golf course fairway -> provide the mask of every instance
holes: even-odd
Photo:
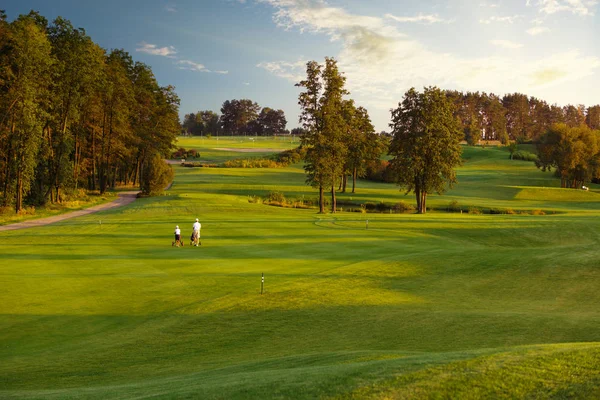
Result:
[[[318,210],[269,206],[255,200],[275,190],[289,199],[316,199],[317,191],[305,185],[302,165],[271,169],[186,168],[175,165],[175,182],[164,196],[139,199],[124,207],[32,229],[0,232],[0,399],[199,398],[203,399],[286,398],[310,399],[319,398],[600,398],[600,192],[595,184],[589,192],[558,188],[559,181],[530,162],[509,160],[506,149],[464,147],[465,164],[458,171],[458,184],[443,196],[431,195],[428,203],[434,210],[424,215],[390,212],[385,208],[401,201],[414,205],[414,197],[389,184],[359,181],[356,193],[338,194],[342,202],[382,204],[383,213],[342,212],[319,215]],[[243,144],[221,139],[180,139],[178,146],[199,149],[202,160],[218,163],[231,158],[262,156],[236,153],[234,147],[291,148],[278,142]],[[202,223],[201,247],[189,247],[189,238],[195,217]],[[185,247],[171,247],[175,225],[181,226]],[[464,212],[443,211],[453,200]],[[262,273],[265,277],[264,295],[260,293]]]

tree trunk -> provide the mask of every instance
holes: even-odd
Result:
[[[331,187],[331,200],[332,198],[331,211],[332,213],[336,213],[336,198],[335,183],[335,179]]]
[[[421,192],[422,196],[421,207],[422,209],[421,214],[425,214],[427,209],[426,208],[427,192],[423,192],[425,191]]]
[[[347,176],[345,173],[342,177],[342,193],[344,193],[346,192],[347,184]]]
[[[95,135],[95,131],[92,127],[92,169],[90,186],[91,190],[96,190],[96,152]]]
[[[320,214],[324,214],[324,192],[323,187],[321,184],[319,187],[319,212]]]
[[[421,203],[422,199],[421,196],[421,192],[419,186],[416,186],[414,192],[416,197],[417,207],[417,212],[420,213],[421,213]]]
[[[23,187],[22,176],[22,172],[20,169],[17,173],[16,191],[15,198],[15,212],[18,213],[22,208]]]
[[[352,185],[352,193],[355,193],[356,184],[357,176],[357,167],[353,168],[352,175],[353,182]]]

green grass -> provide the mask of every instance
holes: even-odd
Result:
[[[279,190],[290,196],[316,197],[315,191],[305,186],[301,166],[273,170],[253,169],[193,169],[176,167],[176,180],[167,197],[141,199],[122,209],[65,221],[45,228],[0,233],[0,398],[349,398],[597,398],[600,368],[600,271],[596,266],[600,254],[597,193],[559,189],[557,180],[528,162],[508,160],[506,151],[489,148],[465,148],[466,163],[459,170],[459,184],[444,196],[432,196],[429,203],[444,205],[455,199],[462,205],[553,210],[553,215],[385,214],[343,213],[319,216],[312,210],[286,209],[248,202],[248,196]],[[360,181],[357,194],[343,194],[342,198],[364,201],[413,201],[394,186]],[[178,223],[187,239],[195,217],[202,219],[202,247],[171,248],[172,230]],[[260,274],[265,273],[266,294],[260,295]]]

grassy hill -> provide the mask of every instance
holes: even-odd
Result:
[[[305,184],[301,165],[280,169],[176,168],[176,180],[167,196],[139,200],[128,207],[32,230],[0,233],[0,398],[400,398],[540,398],[597,398],[600,372],[600,272],[597,266],[600,238],[598,192],[559,189],[557,180],[528,162],[509,160],[505,150],[489,148],[465,148],[465,164],[459,169],[459,184],[444,196],[431,196],[430,205],[442,208],[454,199],[462,206],[547,210],[547,215],[500,215],[434,212],[426,215],[341,213],[321,216],[310,210],[273,207],[249,202],[247,197],[279,190],[289,197],[317,197]],[[357,193],[340,195],[342,199],[389,203],[415,201],[392,185],[360,181]],[[204,156],[219,160],[241,156],[220,140],[181,139],[182,147],[196,146]],[[171,248],[173,226],[179,224],[186,238],[196,217],[202,221],[202,247]],[[266,293],[260,296],[260,275],[264,272]],[[279,148],[267,141],[264,148]]]

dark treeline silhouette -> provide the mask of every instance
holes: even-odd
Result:
[[[287,121],[283,110],[277,110],[267,107],[261,108],[257,103],[248,99],[234,100],[226,100],[221,107],[221,115],[209,110],[192,113],[185,115],[183,125],[184,132],[191,135],[198,135],[202,136],[213,135],[226,135],[230,136],[235,135],[270,136],[280,134],[289,134],[290,132],[286,130]]]
[[[168,153],[180,128],[178,115],[179,99],[172,86],[160,87],[149,66],[133,60],[125,50],[106,51],[93,42],[83,28],[74,28],[68,20],[58,16],[51,24],[35,10],[8,23],[5,12],[0,10],[0,206],[12,206],[18,212],[25,204],[38,205],[50,202],[60,202],[63,195],[81,188],[103,192],[121,183],[138,186],[148,193],[169,176],[169,168],[161,158]]]
[[[496,140],[506,143],[510,140],[521,142],[535,141],[554,124],[563,123],[569,127],[577,127],[585,124],[592,130],[600,129],[600,104],[586,108],[584,105],[568,105],[561,107],[557,105],[550,105],[546,101],[518,93],[508,94],[500,97],[492,93],[469,92],[465,93],[447,90],[446,95],[452,102],[454,106],[454,115],[460,120],[465,140],[470,144],[475,144],[481,140]]]

